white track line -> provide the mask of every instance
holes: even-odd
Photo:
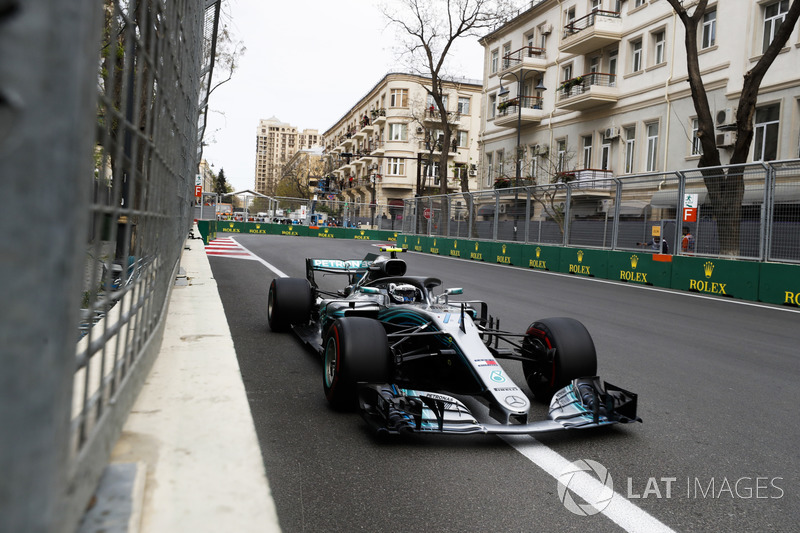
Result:
[[[618,492],[615,492],[607,506],[599,512],[629,532],[655,533],[660,531],[665,533],[674,531],[654,517],[632,503]],[[571,462],[534,438],[526,435],[505,435],[500,437],[520,453],[551,476],[557,480],[561,474],[570,467]],[[589,503],[596,500],[596,495],[600,494],[604,487],[602,483],[595,477],[585,472],[580,472],[575,474],[569,485],[569,489]]]

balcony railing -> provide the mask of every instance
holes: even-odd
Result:
[[[517,63],[521,62],[525,58],[543,58],[545,54],[545,49],[531,46],[526,46],[511,52],[503,56],[503,68],[509,68]]]
[[[599,10],[594,10],[586,16],[573,20],[565,25],[564,30],[564,37],[568,37],[586,29],[594,26],[598,16],[599,17],[620,18],[620,13],[618,12]]]
[[[498,116],[504,116],[515,115],[518,111],[517,106],[520,105],[520,100],[523,109],[531,109],[542,110],[543,98],[536,96],[521,96],[502,102],[498,106]]]
[[[441,114],[437,108],[431,106],[426,109],[424,117],[424,121],[430,121],[441,122]],[[459,122],[462,114],[458,111],[453,112],[447,112],[447,120],[449,124],[455,124]]]
[[[577,169],[572,171],[558,172],[559,181],[571,182],[573,187],[580,189],[599,189],[603,190],[610,189],[616,185],[613,179],[613,173],[611,170],[591,169]]]
[[[591,72],[586,74],[564,81],[558,89],[559,93],[559,101],[582,94],[593,86],[608,87],[616,87],[616,75],[612,74],[595,72]]]

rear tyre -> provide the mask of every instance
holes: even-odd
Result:
[[[291,325],[304,324],[310,320],[313,301],[310,283],[306,279],[298,278],[274,278],[271,283],[269,291],[267,310],[268,323],[272,331],[283,332],[288,330]]]
[[[344,317],[336,320],[328,329],[323,342],[323,387],[327,399],[332,406],[338,409],[353,409],[357,403],[357,388],[359,382],[384,383],[388,381],[390,369],[390,350],[386,333],[379,321],[363,317]]]
[[[590,334],[582,323],[572,318],[559,317],[545,319],[532,323],[529,327],[522,346],[522,355],[527,358],[523,363],[523,370],[526,381],[537,400],[548,403],[556,391],[570,383],[573,379],[596,375],[597,369],[596,350]]]

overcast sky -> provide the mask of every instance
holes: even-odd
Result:
[[[223,11],[235,38],[242,41],[247,49],[232,80],[216,89],[211,95],[209,121],[205,139],[204,158],[212,164],[215,174],[223,167],[227,181],[237,190],[254,188],[255,136],[259,119],[275,117],[300,129],[318,129],[321,135],[340,118],[388,72],[400,70],[396,46],[398,35],[394,27],[389,27],[374,0],[223,0]],[[450,64],[449,72],[478,80],[482,78],[483,49],[473,37],[460,42]]]

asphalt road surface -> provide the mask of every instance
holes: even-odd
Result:
[[[378,440],[358,414],[331,411],[323,395],[321,362],[292,335],[271,333],[265,316],[269,281],[278,274],[304,278],[304,257],[356,259],[377,250],[372,242],[237,234],[234,239],[246,248],[237,257],[209,256],[234,341],[281,526],[285,532],[505,531],[797,531],[800,520],[800,386],[800,313],[792,309],[414,253],[403,254],[410,275],[436,275],[446,287],[464,287],[464,298],[485,300],[505,330],[522,332],[534,319],[568,315],[584,323],[593,336],[598,354],[598,373],[604,380],[638,393],[641,424],[522,437],[413,435]],[[518,362],[504,365],[517,384],[525,384]],[[545,406],[536,405],[533,412],[546,416]],[[580,494],[597,506],[586,506]]]

